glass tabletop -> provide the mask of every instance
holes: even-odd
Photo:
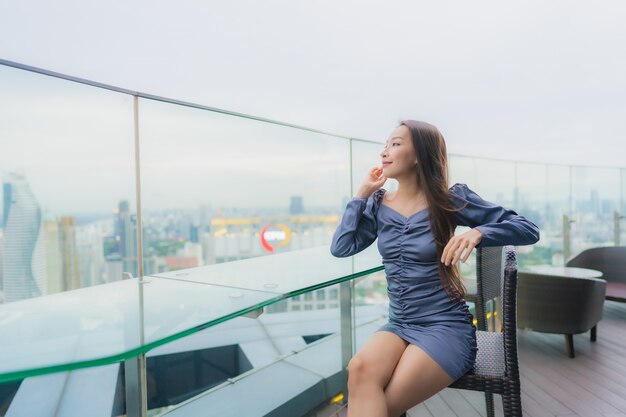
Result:
[[[292,295],[366,275],[382,268],[378,251],[363,251],[358,258],[334,258],[326,247],[262,257],[145,277],[143,281],[136,278],[0,305],[0,382],[60,371],[107,364],[122,361],[174,340],[281,300]]]
[[[270,255],[233,262],[180,270],[157,274],[154,277],[225,286],[254,290],[272,292],[278,294],[294,294],[311,290],[320,285],[350,277],[354,273],[370,273],[381,268],[381,257],[373,244],[369,248],[352,257],[346,258],[336,258],[331,255],[328,246],[324,246],[284,253],[279,255]],[[276,256],[280,256],[280,265],[277,264]]]
[[[603,274],[601,271],[591,269],[575,267],[570,267],[546,265],[535,265],[524,268],[523,272],[529,272],[558,276],[576,278],[602,278]]]

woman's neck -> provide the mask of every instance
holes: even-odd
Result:
[[[415,199],[422,197],[423,193],[417,183],[417,179],[413,178],[411,179],[398,179],[398,186],[397,190],[395,194],[394,200],[401,202],[415,201]]]

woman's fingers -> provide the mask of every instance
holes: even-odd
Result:
[[[465,251],[467,248],[466,243],[467,245],[467,243],[464,239],[461,244],[460,244],[455,252],[455,255],[452,261],[453,266],[454,265],[458,263],[461,256],[464,250]]]
[[[387,178],[382,174],[382,168],[380,167],[373,167],[369,172],[369,181],[374,185],[379,187],[380,186],[385,182]]]
[[[442,256],[441,262],[445,264],[446,265],[448,265],[450,259],[450,252],[451,254],[456,243],[453,237],[448,243],[444,249]]]
[[[473,249],[473,248],[471,245],[467,247],[466,250],[465,254],[461,260],[461,262],[465,263],[469,257],[469,256]]]
[[[382,171],[380,171],[378,167],[375,167],[371,169],[369,173],[370,180],[374,181],[378,180],[382,173]]]
[[[442,253],[441,262],[445,264],[447,256],[447,252],[448,253],[452,242],[450,240],[446,246],[445,246],[443,251]]]
[[[445,265],[456,264],[460,259],[463,254],[464,254],[462,262],[466,262],[466,261],[474,248],[475,244],[474,246],[469,240],[462,237],[453,237],[448,243],[444,249],[442,256],[442,261]]]

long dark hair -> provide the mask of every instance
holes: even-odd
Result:
[[[447,151],[444,137],[436,127],[428,123],[414,120],[403,120],[399,124],[407,127],[410,131],[415,152],[418,163],[416,171],[418,187],[423,191],[429,206],[429,217],[431,229],[435,240],[437,250],[439,270],[439,275],[445,290],[450,297],[457,300],[464,299],[466,291],[458,266],[454,265],[447,266],[440,261],[443,254],[443,250],[448,242],[454,235],[456,225],[453,219],[453,213],[460,209],[453,206],[450,199],[448,181],[448,172]]]

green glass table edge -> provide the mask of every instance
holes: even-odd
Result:
[[[4,383],[23,379],[28,377],[39,376],[54,373],[107,365],[124,361],[145,353],[155,348],[188,336],[205,329],[219,324],[267,306],[292,297],[317,290],[323,288],[359,278],[383,270],[384,266],[382,265],[318,284],[282,294],[279,294],[270,299],[210,321],[180,332],[135,348],[128,351],[110,356],[65,364],[61,364],[19,371],[16,371],[0,374],[0,383]]]

